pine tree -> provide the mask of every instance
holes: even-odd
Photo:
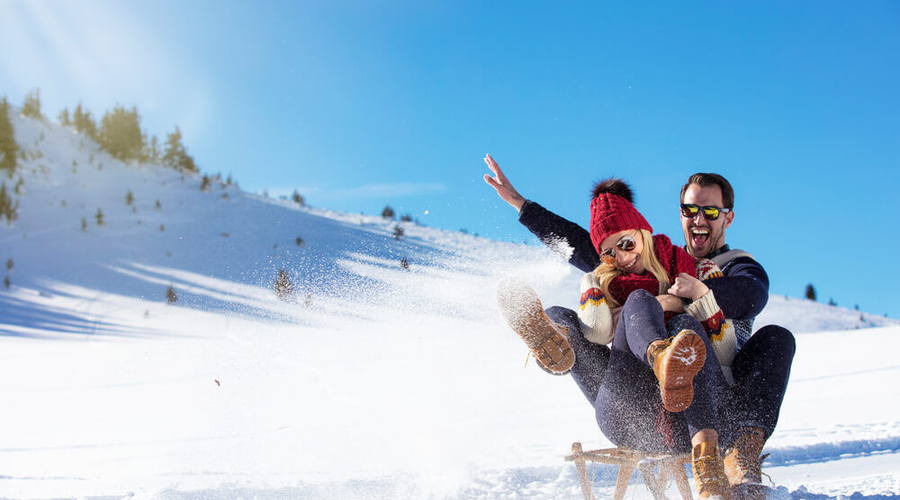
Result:
[[[403,229],[400,225],[396,225],[393,230],[393,235],[395,239],[400,240],[401,238],[404,234],[404,230]]]
[[[388,205],[386,205],[381,214],[383,218],[393,219],[395,215],[395,213],[393,209]]]
[[[71,118],[70,120],[68,109],[64,107],[60,112],[58,116],[59,125],[68,126],[72,124]]]
[[[282,300],[286,300],[293,296],[294,291],[294,287],[287,273],[283,268],[278,273],[274,286],[274,289],[278,298]]]
[[[98,135],[97,125],[91,116],[90,111],[83,109],[80,101],[74,112],[73,123],[75,126],[77,131],[82,133],[93,139],[97,139]]]
[[[302,195],[300,195],[298,191],[296,190],[295,189],[292,195],[292,200],[302,206],[305,206],[305,201]],[[229,180],[230,182],[230,178],[229,176]]]
[[[22,109],[22,114],[29,117],[40,118],[42,117],[41,113],[40,90],[36,88],[27,94],[24,101]]]
[[[9,105],[5,97],[0,98],[0,171],[5,171],[11,179],[17,166],[17,160],[19,153],[19,147],[15,139],[13,126],[9,116]]]
[[[149,143],[149,144],[146,156],[148,161],[152,163],[159,163],[161,159],[161,153],[159,145],[159,141],[156,135],[154,135]]]
[[[105,222],[104,221],[104,215],[101,209],[99,207],[95,215],[96,222],[98,226],[103,226]]]
[[[187,154],[185,148],[182,143],[182,135],[179,128],[176,126],[175,131],[167,135],[166,145],[166,149],[162,159],[164,164],[183,172],[194,172],[197,170],[193,158]]]
[[[128,190],[126,194],[126,204],[129,206],[133,205],[134,201],[134,196],[131,190]]]
[[[814,301],[816,301],[816,293],[815,289],[811,283],[809,284],[808,284],[805,291],[805,295],[807,299]]]
[[[121,106],[117,105],[103,116],[100,127],[99,138],[100,145],[114,157],[124,161],[140,158],[144,148],[144,137],[140,129],[140,118],[135,106],[130,111]]]
[[[16,220],[18,213],[18,202],[13,200],[7,191],[5,182],[0,182],[0,221],[4,218],[9,222],[12,222]]]

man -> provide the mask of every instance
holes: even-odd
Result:
[[[729,394],[728,417],[739,430],[725,456],[725,470],[732,487],[732,494],[735,500],[765,498],[765,488],[761,484],[761,453],[766,440],[774,430],[789,377],[795,346],[793,334],[778,325],[769,325],[752,334],[753,319],[761,312],[767,301],[769,281],[764,269],[747,252],[731,249],[725,242],[725,232],[735,218],[733,189],[725,178],[717,174],[700,173],[691,176],[681,190],[681,221],[688,253],[694,257],[711,259],[721,268],[722,276],[703,281],[714,294],[725,317],[733,319],[739,348],[731,367],[735,383]],[[485,182],[493,188],[502,199],[518,210],[520,222],[545,243],[565,241],[572,249],[568,262],[584,272],[592,272],[601,262],[593,246],[588,231],[520,195],[505,176],[495,161],[488,154],[484,160],[495,177],[484,174]],[[680,303],[681,299],[673,296],[659,296],[660,302],[671,301]]]

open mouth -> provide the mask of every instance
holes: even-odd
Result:
[[[703,247],[709,240],[710,232],[708,228],[699,227],[695,227],[691,229],[691,239],[694,246]]]
[[[635,258],[624,266],[624,269],[628,271],[632,270],[636,265],[637,263],[637,257],[635,257]]]

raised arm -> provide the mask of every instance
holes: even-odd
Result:
[[[572,248],[571,254],[565,251],[568,262],[583,272],[590,272],[598,266],[600,261],[591,241],[589,232],[576,224],[553,213],[537,203],[526,199],[517,192],[492,157],[488,154],[484,160],[495,177],[484,174],[484,181],[493,188],[501,198],[519,211],[519,220],[527,229],[538,237],[540,241],[554,249],[559,250],[561,242]]]

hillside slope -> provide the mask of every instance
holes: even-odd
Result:
[[[597,431],[592,410],[568,378],[549,377],[526,360],[526,350],[501,319],[494,297],[497,281],[512,274],[532,283],[546,304],[575,305],[579,273],[543,247],[510,244],[373,216],[339,213],[253,195],[221,183],[201,192],[200,179],[157,165],[124,165],[69,128],[22,117],[13,117],[18,143],[29,152],[20,169],[24,182],[19,219],[12,225],[0,224],[0,258],[12,260],[9,289],[0,289],[0,381],[2,445],[0,449],[0,498],[558,498],[579,496],[573,468],[561,460],[575,439],[589,447],[610,445]],[[773,297],[758,324],[780,323],[800,332],[792,380],[778,432],[769,440],[769,471],[790,498],[838,497],[897,498],[900,422],[897,418],[898,385],[884,383],[900,369],[888,348],[900,333],[897,321],[802,300]],[[280,269],[287,271],[296,291],[287,301],[277,299],[273,284]],[[599,493],[611,492],[615,471],[600,466],[592,471]],[[170,285],[179,297],[173,305],[166,302]],[[634,496],[649,498],[646,488],[635,486]],[[392,235],[398,223],[405,233],[398,240]],[[134,207],[125,203],[128,190],[134,194]]]

